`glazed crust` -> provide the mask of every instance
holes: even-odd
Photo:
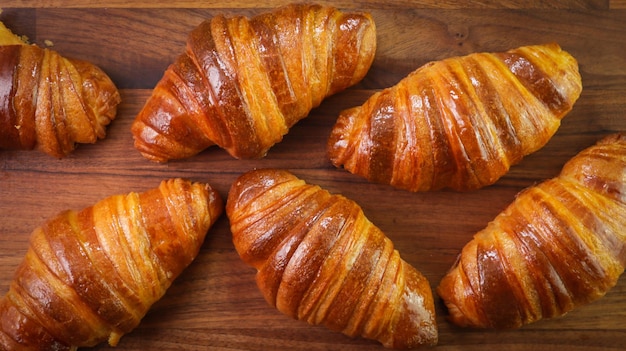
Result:
[[[438,334],[431,288],[424,276],[404,260],[384,233],[367,219],[359,206],[353,201],[339,195],[333,195],[317,186],[307,184],[290,173],[282,170],[255,170],[242,175],[232,185],[226,207],[236,250],[244,262],[257,269],[257,283],[267,302],[290,317],[316,325],[320,324],[353,337],[358,335],[381,342],[385,347],[406,348],[437,344]]]
[[[576,60],[556,44],[523,47],[501,53],[479,53],[432,62],[414,71],[396,85],[373,95],[363,105],[345,110],[340,114],[328,141],[328,155],[334,165],[372,181],[411,191],[423,191],[447,188],[458,190],[473,190],[494,183],[525,156],[543,147],[557,130],[561,120],[571,109],[581,93],[582,85]]]
[[[73,350],[78,347],[93,346],[106,340],[114,346],[122,336],[135,328],[151,306],[162,297],[173,281],[195,258],[208,230],[223,211],[223,203],[217,192],[208,185],[179,179],[171,179],[161,183],[159,187],[145,192],[112,196],[78,212],[66,210],[33,231],[29,248],[23,261],[18,267],[8,292],[0,301],[0,350]]]
[[[265,156],[269,148],[281,140],[291,127],[321,103],[324,98],[355,84],[365,76],[374,58],[376,43],[375,24],[368,13],[343,13],[334,8],[315,5],[293,4],[250,18],[217,16],[202,23],[190,33],[185,52],[166,71],[133,124],[132,129],[136,148],[148,159],[163,162],[168,160],[189,157],[216,143],[237,158],[259,158]]]
[[[88,62],[63,57],[53,50],[25,44],[0,23],[0,149],[31,149],[36,148],[54,157],[61,158],[66,156],[74,150],[77,143],[93,143],[106,136],[106,126],[116,117],[117,107],[121,100],[119,93],[111,79],[98,67]]]
[[[626,138],[621,135],[610,135],[571,159],[564,167],[559,176],[527,189],[517,196],[515,201],[473,238],[463,249],[457,262],[443,279],[437,290],[448,307],[451,321],[462,326],[497,328],[516,328],[541,319],[561,316],[573,309],[602,297],[616,283],[626,264],[626,237],[624,233],[626,213]]]

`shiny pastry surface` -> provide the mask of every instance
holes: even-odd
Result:
[[[499,53],[478,53],[431,62],[419,68],[395,85],[371,96],[363,105],[345,110],[340,114],[328,141],[328,153],[332,163],[369,180],[412,191],[436,190],[446,188],[464,191],[477,189],[494,183],[525,156],[536,151],[545,145],[559,128],[562,118],[572,109],[582,90],[582,83],[577,61],[556,43],[522,47]]]
[[[265,169],[247,172],[236,180],[231,188],[226,207],[236,250],[244,262],[257,269],[257,283],[267,302],[288,316],[316,325],[320,324],[353,337],[358,335],[381,342],[384,346],[392,348],[412,348],[424,345],[436,345],[438,338],[433,299],[430,284],[422,274],[401,258],[390,239],[366,217],[358,204],[340,195],[333,195],[318,186],[307,184],[286,170]]]
[[[527,189],[520,193],[510,205],[471,240],[463,249],[457,262],[441,282],[437,291],[448,307],[452,322],[464,326],[502,328],[514,328],[546,318],[559,317],[575,308],[589,303],[605,295],[617,282],[626,264],[626,138],[619,134],[607,137],[573,157],[564,167],[559,176]]]

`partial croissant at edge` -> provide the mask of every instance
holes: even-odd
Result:
[[[367,219],[359,205],[340,195],[333,195],[318,186],[308,184],[287,171],[273,169],[252,170],[240,176],[232,185],[226,205],[235,247],[243,262],[257,269],[256,282],[267,302],[286,315],[316,325],[322,325],[351,337],[360,336],[378,341],[388,348],[411,348],[438,343],[438,335],[433,298],[430,284],[422,274],[401,258],[390,239],[377,227]]]
[[[310,4],[292,4],[250,18],[217,16],[200,24],[189,35],[185,51],[166,71],[132,125],[135,147],[148,159],[159,162],[190,157],[215,144],[237,159],[263,158],[274,144],[278,143],[294,124],[305,117],[327,97],[348,88],[363,79],[372,64],[376,48],[376,27],[369,13],[357,12],[344,13],[332,7]]]
[[[0,149],[38,149],[56,158],[67,157],[75,148],[77,143],[94,143],[106,136],[106,127],[116,117],[117,107],[121,100],[118,90],[109,77],[98,67],[88,62],[63,57],[55,51],[28,44],[9,30],[0,21]]]
[[[372,181],[411,191],[426,191],[447,188],[461,191],[474,190],[494,183],[525,156],[542,148],[556,132],[564,116],[572,109],[582,90],[582,82],[576,59],[556,44],[527,46],[500,53],[476,53],[429,63],[414,71],[396,85],[374,94],[363,105],[345,110],[339,116],[328,141],[328,156],[334,165]]]
[[[133,330],[155,302],[161,298],[174,280],[196,257],[208,231],[223,211],[223,203],[218,193],[209,185],[176,178],[164,181],[157,187],[143,192],[108,197],[80,211],[65,211],[47,221],[32,233],[29,249],[16,271],[7,293],[0,301],[0,350],[75,350],[79,347],[91,347],[107,340],[114,347],[123,335]]]
[[[602,297],[616,284],[626,265],[626,136],[618,134],[605,137],[596,144],[582,151],[565,164],[559,176],[522,191],[507,208],[465,245],[457,261],[439,284],[437,291],[448,307],[451,321],[461,326],[488,328],[516,328],[543,319],[559,317],[572,310]]]

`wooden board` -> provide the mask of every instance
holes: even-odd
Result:
[[[168,64],[182,51],[187,33],[204,19],[217,14],[254,14],[287,3],[283,1],[104,1],[94,6],[91,1],[69,0],[38,1],[5,0],[0,18],[10,28],[43,46],[48,39],[62,55],[84,58],[101,66],[119,86],[123,100],[116,120],[110,125],[106,139],[94,145],[82,145],[69,158],[58,160],[34,151],[0,151],[0,294],[6,291],[15,269],[26,251],[30,232],[48,218],[65,209],[81,209],[109,195],[152,188],[165,178],[180,177],[210,182],[225,199],[233,179],[252,168],[273,167],[288,169],[301,178],[359,202],[368,217],[392,239],[403,258],[423,272],[435,288],[465,243],[507,205],[521,189],[555,175],[569,158],[607,134],[626,129],[626,51],[626,7],[623,1],[555,1],[489,0],[472,2],[458,1],[323,1],[344,8],[356,8],[372,12],[378,28],[378,49],[376,59],[366,78],[356,86],[330,98],[297,125],[263,160],[237,161],[217,147],[189,159],[159,165],[145,160],[133,147],[129,126]],[[479,51],[501,51],[519,46],[555,41],[579,60],[585,90],[557,133],[544,148],[523,160],[495,185],[475,192],[459,193],[450,191],[411,193],[369,183],[331,165],[325,155],[325,142],[340,110],[360,104],[375,91],[391,85],[426,62]],[[210,232],[196,261],[179,277],[163,299],[156,303],[137,329],[120,340],[119,350],[382,350],[377,342],[353,338],[290,319],[267,305],[255,285],[254,270],[242,264],[233,247],[227,219],[224,215]],[[437,300],[438,323],[440,330],[439,350],[622,350],[626,344],[626,282],[623,278],[604,298],[556,320],[542,321],[514,331],[463,330],[448,323],[442,302]],[[109,350],[105,344],[94,349]]]

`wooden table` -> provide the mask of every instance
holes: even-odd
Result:
[[[58,160],[36,151],[0,151],[0,292],[5,293],[14,271],[26,251],[30,232],[46,219],[67,208],[81,209],[109,195],[152,188],[165,178],[180,177],[209,182],[225,197],[233,180],[242,173],[254,168],[271,167],[285,168],[309,182],[358,201],[368,217],[392,239],[404,259],[419,269],[435,288],[464,244],[513,199],[519,190],[556,174],[568,159],[606,134],[626,129],[626,0],[595,0],[533,1],[529,0],[437,1],[322,1],[346,9],[354,8],[370,10],[378,26],[378,52],[368,76],[358,85],[327,100],[293,128],[288,135],[261,160],[237,161],[217,147],[189,159],[162,164],[146,161],[133,147],[129,126],[168,64],[182,51],[187,33],[204,19],[217,14],[252,14],[287,3],[277,0],[195,1],[129,1],[103,0],[97,5],[85,0],[3,0],[0,20],[17,33],[27,35],[31,41],[43,45],[49,39],[60,54],[87,59],[102,67],[119,86],[123,100],[116,120],[110,125],[106,139],[94,145],[82,145],[69,158]],[[429,61],[480,51],[500,51],[519,46],[556,41],[578,59],[583,79],[584,92],[554,137],[543,149],[526,158],[493,186],[469,193],[452,192],[412,193],[372,184],[332,166],[325,156],[325,142],[340,110],[363,103],[374,91],[395,84],[400,78]],[[352,338],[287,318],[266,304],[254,283],[254,270],[242,264],[233,247],[227,219],[224,215],[210,232],[196,261],[179,277],[163,299],[156,303],[137,329],[122,338],[118,350],[382,350],[382,346],[372,341]],[[440,333],[438,350],[622,350],[626,345],[626,280],[622,279],[604,298],[556,320],[539,322],[514,331],[463,330],[448,323],[442,301],[436,300]],[[95,349],[110,349],[105,344]]]

